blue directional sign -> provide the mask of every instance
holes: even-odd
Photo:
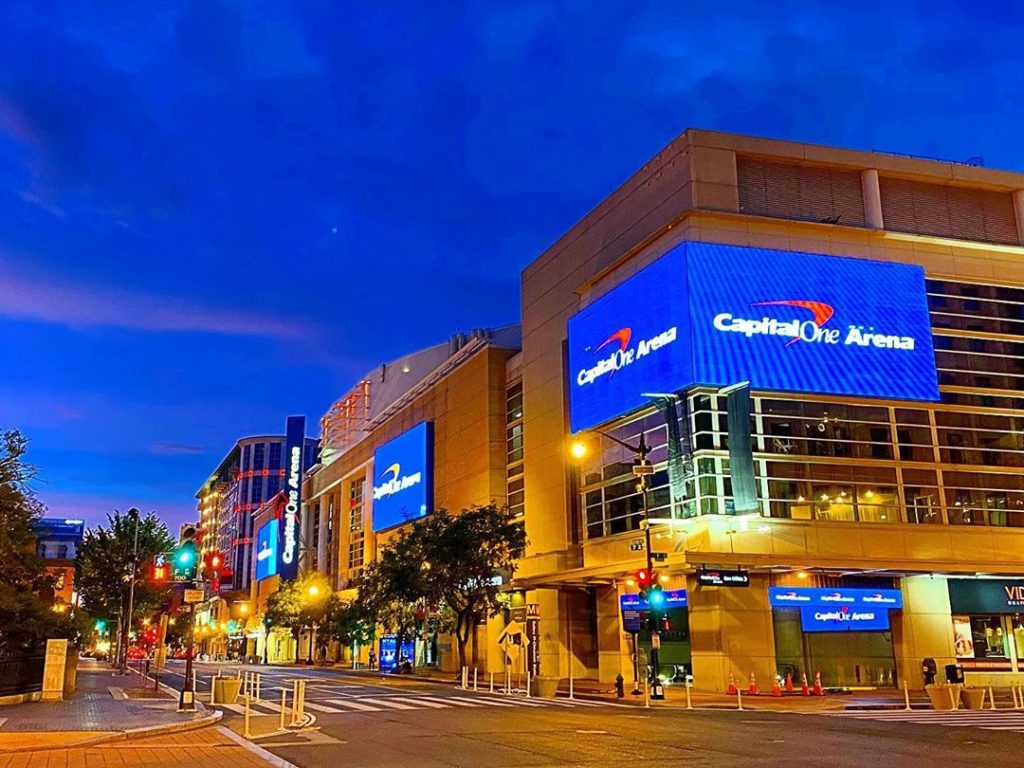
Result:
[[[279,542],[280,528],[278,519],[271,519],[259,528],[257,535],[255,558],[255,574],[257,582],[278,573]]]

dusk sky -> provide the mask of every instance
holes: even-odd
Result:
[[[194,516],[194,493],[240,435],[282,432],[287,414],[307,414],[311,436],[330,403],[373,366],[465,330],[517,321],[520,269],[678,133],[689,126],[961,160],[981,155],[988,166],[1021,169],[1019,131],[1024,110],[1024,13],[1010,18],[1007,5],[953,2],[826,4],[791,2],[340,2],[336,0],[151,2],[4,0],[0,10],[0,428],[20,427],[32,440],[30,460],[41,469],[36,489],[52,515],[99,521],[112,508],[154,510],[174,525]]]

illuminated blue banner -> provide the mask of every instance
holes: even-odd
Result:
[[[876,631],[890,630],[889,609],[881,608],[854,607],[847,605],[830,607],[804,607],[800,609],[802,629],[806,632]]]
[[[304,459],[305,437],[305,416],[291,416],[286,419],[285,462],[285,484],[284,491],[286,498],[281,526],[280,560],[279,571],[283,580],[293,580],[298,578],[302,475],[305,469]]]
[[[278,573],[278,565],[279,523],[278,519],[271,519],[258,529],[257,536],[255,558],[255,576],[257,581],[263,580]]]
[[[624,594],[620,596],[620,610],[625,611],[648,611],[650,608],[649,603],[636,594]],[[686,607],[687,603],[687,593],[685,589],[677,590],[664,590],[663,593],[665,600],[664,604],[660,610],[671,608]]]
[[[754,389],[924,401],[938,401],[938,388],[923,272],[920,266],[756,248],[690,242],[683,243],[569,319],[568,328],[570,419],[573,432],[600,424],[649,403],[648,393],[675,392],[697,385],[727,386],[748,380]]]
[[[372,508],[373,526],[375,532],[423,517],[431,511],[432,503],[433,440],[432,423],[423,422],[378,448],[374,454],[373,503]]]
[[[777,587],[769,587],[769,604],[774,607],[819,607],[828,608],[843,605],[889,610],[902,608],[902,593],[897,589],[833,588],[799,587]]]

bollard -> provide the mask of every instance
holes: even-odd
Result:
[[[570,675],[569,682],[569,694],[568,698],[571,700],[574,700],[574,678]]]
[[[742,690],[737,686],[736,696],[737,694],[737,707],[738,711],[743,711],[742,698]]]
[[[494,673],[490,671],[490,693],[494,694]]]
[[[261,699],[261,673],[255,673],[256,679],[256,694],[255,698],[258,703]]]
[[[958,703],[956,695],[953,687],[949,687],[949,694],[951,706],[951,709],[955,711],[958,710]]]
[[[645,708],[650,708],[649,685],[649,679],[645,670],[644,679],[644,698],[645,702],[644,704]]]
[[[693,708],[691,700],[691,684],[689,680],[685,680],[686,700],[686,708],[691,711]]]
[[[287,706],[287,689],[283,687],[281,689],[281,699],[280,722],[280,731],[285,729]]]
[[[244,724],[244,738],[251,738],[250,725],[250,697],[248,693],[245,697]]]
[[[298,703],[298,710],[299,722],[301,723],[304,718],[304,711],[306,680],[299,680],[299,689],[300,695]]]
[[[526,677],[526,698],[531,698],[531,671],[527,668]]]
[[[1021,705],[1019,701],[1019,697],[1020,691],[1019,687],[1011,686],[1011,694],[1013,698],[1013,708],[1016,710],[1021,709]]]
[[[476,667],[474,667],[473,674],[473,688],[474,692],[478,691],[478,671]]]
[[[911,711],[910,699],[908,686],[906,680],[903,684],[905,703],[905,711]]]
[[[211,679],[210,688],[210,701],[211,705],[215,703],[215,682],[220,676],[218,671]]]
[[[299,681],[297,680],[293,680],[292,700],[292,711],[291,724],[295,725],[297,721],[297,715],[299,698],[298,697]]]
[[[993,688],[989,686],[988,692],[990,703],[990,709],[995,711],[996,707]]]

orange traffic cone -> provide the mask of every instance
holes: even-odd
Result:
[[[758,688],[756,682],[755,676],[753,672],[751,672],[749,681],[748,690],[748,695],[758,695]]]
[[[780,684],[779,678],[776,676],[773,681],[771,696],[776,697],[782,697],[782,690]]]
[[[794,688],[792,676],[792,673],[787,673],[785,677],[785,691],[790,693],[794,692]]]
[[[737,691],[734,675],[730,672],[727,693],[729,695],[736,695]]]
[[[814,684],[813,693],[816,696],[823,696],[824,694],[822,686],[821,681],[820,671],[815,673],[815,680]]]
[[[808,684],[808,679],[806,673],[802,673],[802,679],[801,696],[809,696],[810,692]]]

